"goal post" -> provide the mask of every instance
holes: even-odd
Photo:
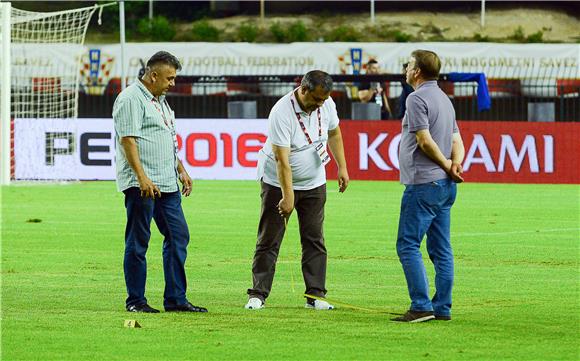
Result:
[[[8,184],[17,172],[13,167],[26,166],[26,161],[18,163],[13,156],[13,134],[20,119],[36,119],[39,123],[47,119],[66,119],[77,118],[80,79],[81,59],[85,51],[84,40],[90,20],[95,11],[117,3],[112,3],[69,10],[50,12],[38,12],[21,10],[13,7],[10,2],[1,2],[0,7],[2,23],[1,21],[0,88],[0,102],[1,106],[0,119],[1,125],[0,184]]]
[[[9,80],[11,76],[10,68],[11,60],[10,54],[11,34],[10,30],[11,12],[11,2],[0,3],[1,21],[0,25],[1,39],[0,78],[0,140],[1,144],[0,153],[0,184],[4,185],[9,184],[11,173],[11,130],[10,107],[10,101],[11,93]]]

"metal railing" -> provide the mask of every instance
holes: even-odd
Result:
[[[491,109],[480,112],[477,105],[477,82],[450,82],[444,73],[439,82],[440,87],[448,94],[454,105],[458,120],[528,121],[533,119],[533,112],[540,108],[547,111],[548,117],[540,120],[563,122],[580,121],[580,79],[517,79],[513,78],[487,79],[488,87],[491,100]],[[227,104],[232,101],[256,101],[257,117],[265,119],[278,99],[299,85],[301,75],[280,75],[278,76],[180,76],[176,85],[168,95],[168,100],[179,118],[227,118]],[[402,75],[394,74],[384,75],[333,75],[334,85],[333,96],[340,119],[350,119],[352,103],[358,101],[357,86],[364,82],[381,82],[387,94],[394,115],[398,113],[399,99],[404,79]],[[106,88],[101,90],[102,95],[92,95],[81,93],[79,99],[79,117],[110,117],[114,100],[120,89],[120,82],[111,81]],[[390,119],[397,119],[393,114]]]

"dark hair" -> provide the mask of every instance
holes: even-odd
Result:
[[[323,71],[319,70],[314,70],[305,74],[301,82],[301,87],[302,87],[312,92],[316,87],[320,86],[327,93],[331,91],[333,87],[333,81],[329,74]]]
[[[370,59],[367,63],[366,65],[369,66],[373,64],[378,64],[378,61],[375,59]]]
[[[411,53],[411,57],[415,58],[415,67],[420,69],[422,74],[423,78],[429,80],[436,80],[439,78],[439,74],[441,67],[441,62],[437,54],[431,51],[425,50],[416,50]]]
[[[177,70],[181,70],[181,65],[178,59],[173,55],[168,52],[164,51],[159,51],[152,56],[147,62],[146,67],[150,68],[158,64],[164,64],[172,66]]]

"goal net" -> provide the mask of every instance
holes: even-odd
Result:
[[[9,52],[2,52],[0,59],[1,67],[9,66],[9,70],[2,73],[11,75],[1,77],[0,83],[9,82],[9,89],[5,85],[0,95],[3,99],[3,104],[9,104],[9,119],[2,119],[3,133],[10,132],[10,148],[4,143],[2,149],[2,168],[4,173],[9,172],[9,178],[3,174],[2,184],[11,179],[35,179],[27,176],[27,167],[37,164],[31,157],[50,158],[49,149],[38,149],[43,142],[33,141],[29,139],[20,139],[14,136],[18,131],[18,122],[26,120],[27,126],[36,125],[40,131],[44,122],[49,120],[77,118],[78,109],[78,98],[81,57],[85,51],[84,40],[89,21],[96,10],[102,9],[103,5],[56,12],[35,12],[22,10],[11,7],[9,3],[3,3],[1,9],[3,21],[0,30],[3,35],[3,49],[7,48],[5,43],[9,32]],[[30,145],[25,147],[16,147],[15,142],[30,141]],[[66,148],[74,147],[74,144],[67,144]],[[27,152],[14,152],[25,148]],[[72,129],[64,129],[63,132],[70,132]],[[3,143],[8,140],[4,134]],[[5,23],[8,16],[10,23]],[[44,179],[54,179],[49,176]],[[70,127],[71,121],[66,124]]]

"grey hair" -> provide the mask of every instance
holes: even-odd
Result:
[[[168,52],[164,51],[159,51],[152,56],[148,61],[146,65],[148,69],[158,64],[164,64],[172,66],[178,71],[182,68],[180,63],[178,59],[173,55]]]
[[[309,91],[314,91],[315,88],[319,86],[327,93],[333,90],[333,81],[330,75],[324,71],[318,70],[314,70],[305,74],[301,82],[301,87],[306,89]]]

